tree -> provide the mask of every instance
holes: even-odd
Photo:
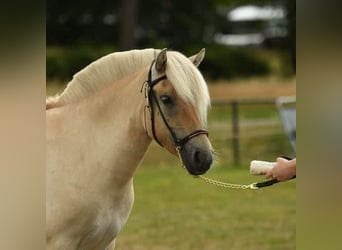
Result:
[[[121,0],[121,4],[119,14],[119,49],[122,50],[126,50],[134,48],[136,44],[135,35],[136,19],[139,1],[137,0]]]

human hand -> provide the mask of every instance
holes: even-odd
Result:
[[[274,167],[266,172],[265,176],[268,178],[276,179],[279,181],[286,181],[292,178],[296,175],[296,158],[289,160],[279,157]]]

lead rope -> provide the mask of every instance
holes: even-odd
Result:
[[[248,185],[244,184],[240,184],[228,183],[220,181],[205,177],[201,175],[197,175],[193,177],[196,178],[198,178],[209,184],[225,188],[236,189],[254,189],[252,190],[259,189],[259,188],[257,185],[257,183],[252,183]],[[178,156],[180,160],[181,166],[182,168],[186,169],[183,163],[180,153],[180,147],[178,146],[177,145],[176,149]]]

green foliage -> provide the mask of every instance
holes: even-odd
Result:
[[[269,74],[271,71],[268,61],[261,57],[256,53],[252,50],[250,50],[235,48],[219,45],[210,45],[206,50],[206,57],[201,68],[204,73],[209,77],[213,79],[226,78],[226,79],[244,76],[244,77],[255,76],[263,76]]]
[[[291,70],[289,60],[289,55],[283,51],[269,50],[233,48],[221,45],[212,44],[206,46],[206,55],[204,60],[200,66],[200,70],[205,76],[214,80],[219,79],[228,79],[242,77],[264,76],[269,75],[286,76],[291,75]],[[99,58],[107,54],[117,51],[113,46],[104,46],[96,47],[88,45],[82,45],[77,47],[48,47],[46,58],[46,73],[48,79],[56,79],[65,80],[69,79],[76,73],[90,63]],[[198,52],[202,47],[198,45],[192,45],[181,51],[186,55],[189,56]],[[168,46],[160,39],[154,48],[162,48]]]
[[[202,68],[207,75],[213,79],[256,76],[261,76],[274,72],[267,59],[255,50],[234,48],[213,44],[213,36],[227,28],[227,21],[220,13],[219,9],[224,10],[224,17],[228,8],[245,4],[265,4],[272,3],[272,0],[219,0],[212,1],[204,0],[193,0],[185,1],[181,0],[167,1],[150,0],[146,1],[138,0],[131,0],[139,5],[134,15],[127,15],[122,10],[123,4],[128,1],[109,1],[105,0],[100,2],[85,0],[80,6],[77,2],[62,0],[49,0],[47,4],[47,78],[56,78],[67,79],[90,62],[108,52],[114,52],[113,48],[109,50],[97,49],[104,44],[112,44],[117,48],[134,49],[154,47],[159,48],[167,48],[186,52],[201,47],[207,47],[207,57]],[[288,62],[280,64],[285,75],[292,74],[294,69],[289,70],[289,65],[295,65],[295,1],[279,1],[285,3],[289,13],[289,29],[291,39],[286,40],[284,49],[291,49],[291,58],[284,58]],[[135,40],[129,42],[121,41],[123,36],[122,28],[124,23],[133,25],[127,25],[131,28],[124,29],[134,35],[127,39]],[[51,46],[66,46],[65,50],[60,48],[50,49]],[[96,44],[96,48],[84,46],[84,44]],[[133,47],[127,48],[126,43]]]
[[[101,47],[97,48],[86,46],[81,46],[77,48],[73,47],[74,48],[51,47],[47,48],[46,63],[46,74],[48,79],[57,79],[64,80],[71,79],[72,76],[90,63],[103,56],[109,53],[113,53],[113,48],[106,46]]]
[[[258,55],[252,51],[248,51],[240,49],[234,49],[224,46],[212,45],[206,48],[206,57],[201,66],[201,71],[207,76],[213,79],[224,78],[231,78],[245,76],[262,76],[270,73],[271,70],[266,59]],[[82,46],[78,47],[63,47],[50,47],[47,49],[46,64],[46,73],[48,79],[57,79],[64,80],[69,79],[76,73],[90,63],[104,55],[115,52],[114,47],[101,47],[99,48],[87,46]],[[185,51],[195,51],[190,53],[184,53],[188,55],[198,52],[199,49],[191,47]]]

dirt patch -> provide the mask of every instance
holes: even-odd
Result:
[[[253,79],[251,80],[227,81],[214,82],[214,83],[208,82],[209,89],[210,95],[212,100],[219,100],[246,99],[250,99],[275,98],[281,96],[292,96],[296,95],[296,80],[294,79],[285,80],[269,79]]]

